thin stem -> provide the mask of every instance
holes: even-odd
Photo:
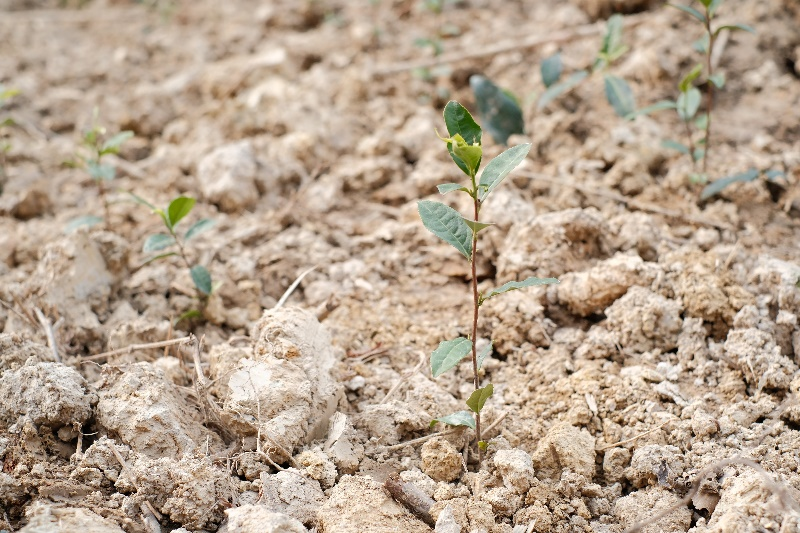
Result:
[[[688,120],[684,120],[684,124],[686,129],[687,138],[688,142],[690,159],[691,159],[693,166],[693,171],[696,172],[697,170],[697,161],[695,158],[695,149],[696,149],[692,134],[691,128]]]
[[[174,231],[170,226],[168,229],[175,240],[179,250],[179,254],[188,270],[189,270],[191,274],[192,266],[188,259],[186,255],[184,244]],[[207,295],[198,289],[200,288],[195,287],[195,291],[197,295],[200,302],[201,310],[204,308],[207,302]]]
[[[710,150],[710,140],[712,120],[713,98],[713,88],[714,84],[711,80],[713,73],[712,56],[715,37],[711,30],[711,16],[707,8],[706,10],[705,27],[709,37],[709,43],[706,57],[707,63],[707,118],[705,132],[704,148],[703,165],[702,169],[704,175],[707,175],[707,163]]]
[[[480,387],[477,360],[477,330],[479,314],[479,299],[476,262],[477,246],[478,236],[477,231],[473,231],[471,263],[472,286],[473,292],[473,312],[472,345],[472,360],[474,384],[474,389],[478,390]],[[482,463],[483,457],[483,451],[479,444],[482,440],[481,431],[481,419],[480,412],[475,412],[476,424],[476,434],[479,445],[479,467]],[[474,198],[474,219],[477,224],[479,217],[480,202],[478,198],[477,190],[473,188],[476,192]]]

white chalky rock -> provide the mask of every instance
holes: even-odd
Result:
[[[235,212],[253,207],[259,197],[256,181],[258,167],[251,143],[247,140],[219,147],[203,158],[198,165],[198,179],[203,196],[208,200],[218,205],[221,210],[227,212]]]

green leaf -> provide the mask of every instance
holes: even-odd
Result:
[[[692,70],[685,75],[682,79],[679,84],[679,90],[683,93],[687,92],[692,85],[693,81],[699,77],[702,72],[703,68],[702,64],[699,63],[694,66]]]
[[[675,109],[677,105],[675,101],[669,100],[662,100],[651,105],[640,109],[624,117],[625,119],[630,120],[642,115],[647,115],[659,111],[667,109]]]
[[[754,34],[757,32],[753,27],[746,24],[732,24],[728,25],[724,25],[719,27],[713,32],[716,37],[722,30],[737,31],[745,31]]]
[[[781,178],[786,178],[786,173],[782,171],[771,169],[764,171],[764,175],[765,175],[769,181],[776,181]]]
[[[518,290],[526,287],[547,285],[554,284],[558,284],[559,280],[555,278],[544,278],[530,277],[522,281],[511,281],[504,284],[500,287],[489,291],[481,296],[480,303],[482,303],[491,298],[500,294],[515,290]]]
[[[192,198],[181,196],[171,201],[167,211],[167,216],[171,227],[174,228],[180,221],[183,218],[191,212],[195,204],[196,200]]]
[[[480,413],[486,402],[493,394],[493,386],[491,383],[486,386],[475,390],[470,396],[466,403],[472,412],[476,413]]]
[[[623,16],[619,14],[614,14],[608,19],[606,29],[601,47],[600,53],[608,57],[610,62],[620,56],[624,46],[622,42]]]
[[[709,35],[706,32],[702,37],[693,43],[692,46],[696,51],[704,55],[707,53],[710,41]]]
[[[517,100],[506,91],[502,89],[483,76],[475,75],[470,77],[470,85],[473,91],[479,111],[486,129],[495,141],[501,144],[507,145],[508,139],[512,134],[524,134],[524,121],[522,111]]]
[[[680,118],[685,121],[689,121],[694,117],[698,110],[702,100],[701,92],[697,88],[693,87],[686,92],[680,94],[677,101],[677,111]]]
[[[494,225],[494,223],[489,223],[477,222],[462,216],[464,221],[475,234],[486,228],[490,226]]]
[[[543,109],[559,96],[571,90],[586,78],[589,74],[587,70],[582,70],[573,73],[564,80],[551,86],[543,93],[539,99],[537,106],[538,109]]]
[[[161,250],[175,244],[175,238],[170,235],[160,233],[149,236],[146,240],[143,247],[143,252],[147,253]]]
[[[100,155],[110,154],[111,153],[115,154],[119,152],[120,146],[127,140],[134,136],[133,131],[126,130],[119,133],[104,142],[101,148]]]
[[[485,452],[488,448],[489,443],[487,441],[481,440],[482,441],[478,441],[478,447]]]
[[[702,113],[696,117],[694,121],[695,127],[700,130],[705,130],[708,125],[708,113]]]
[[[557,82],[561,77],[563,69],[560,53],[557,52],[543,61],[540,68],[541,78],[546,88],[548,88]]]
[[[704,188],[701,194],[701,200],[705,200],[721,192],[730,185],[737,182],[749,182],[758,178],[760,174],[758,170],[752,168],[747,171],[733,175],[724,177],[716,180]]]
[[[689,179],[690,183],[694,184],[705,185],[708,181],[708,176],[703,173],[689,173]]]
[[[493,341],[489,340],[491,341],[477,354],[477,367],[478,369],[482,368],[482,365],[485,359],[492,353],[493,349]]]
[[[460,135],[456,134],[453,138],[453,142],[448,144],[448,150],[456,163],[468,176],[472,177],[476,174],[481,162],[482,156],[482,147],[479,145],[469,145],[464,142]]]
[[[709,82],[713,83],[717,88],[723,88],[725,84],[726,79],[724,73],[719,73],[709,77]]]
[[[525,159],[531,148],[531,144],[527,143],[512,147],[502,153],[490,161],[481,174],[479,185],[479,198],[482,203],[489,195],[508,175],[513,170]]]
[[[143,266],[150,263],[167,257],[174,256],[178,255],[177,252],[168,252],[166,253],[160,254],[150,258],[143,262],[141,266]]]
[[[451,138],[458,133],[468,145],[481,144],[481,136],[482,132],[480,127],[475,121],[469,111],[459,103],[455,101],[450,101],[445,107],[443,115],[448,132]]]
[[[456,190],[465,192],[470,193],[469,189],[460,184],[456,183],[446,183],[444,184],[437,185],[437,189],[440,194],[444,195],[450,192],[456,191]]]
[[[215,221],[208,219],[201,219],[192,225],[186,232],[184,236],[184,241],[187,242],[204,232],[211,228],[215,225]]]
[[[181,321],[196,318],[202,318],[202,313],[198,310],[192,309],[185,312],[175,319],[174,324],[173,322],[173,327],[177,326]]]
[[[100,164],[95,161],[89,161],[87,164],[87,169],[90,176],[95,180],[112,181],[117,173],[113,166]]]
[[[98,216],[92,215],[84,215],[71,220],[64,228],[64,233],[68,234],[73,232],[81,227],[91,227],[103,222],[103,218]]]
[[[469,411],[463,410],[465,411],[460,411],[434,419],[430,423],[431,428],[438,422],[444,423],[451,426],[465,426],[475,430],[476,426],[475,419]]]
[[[158,208],[157,208],[152,204],[148,201],[141,197],[133,193],[129,192],[128,194],[130,195],[135,202],[145,206],[149,208],[150,210],[154,212],[158,211]]]
[[[676,8],[689,14],[696,19],[705,25],[706,21],[705,15],[697,10],[691,7],[682,5],[667,3],[668,6]]]
[[[454,367],[472,350],[472,342],[464,337],[460,337],[449,341],[442,341],[437,348],[431,355],[431,366],[432,376],[435,378]]]
[[[708,16],[712,18],[713,18],[717,10],[721,5],[723,1],[724,0],[710,0],[708,6],[707,4],[707,8]]]
[[[689,148],[683,144],[674,140],[666,139],[661,142],[661,146],[665,148],[675,150],[685,155],[689,155]]]
[[[636,110],[635,101],[633,93],[626,81],[619,77],[607,74],[604,78],[605,91],[607,99],[614,109],[617,115],[621,117],[625,117],[632,113]]]
[[[706,151],[704,148],[695,148],[694,153],[693,151],[692,157],[695,162],[702,160],[705,155]]]
[[[422,200],[418,202],[418,210],[424,226],[435,235],[456,248],[467,260],[471,260],[472,246],[472,231],[461,216],[456,210],[438,202]]]
[[[201,293],[207,296],[212,293],[212,282],[210,274],[206,268],[201,265],[196,265],[191,268],[190,273],[195,286]]]

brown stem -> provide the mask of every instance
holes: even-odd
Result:
[[[693,166],[693,171],[696,172],[697,170],[697,162],[694,155],[695,153],[695,144],[693,139],[692,134],[691,128],[688,120],[684,120],[684,125],[685,125],[688,143],[690,159],[691,159]]]
[[[477,360],[477,330],[479,314],[479,300],[476,261],[478,233],[473,231],[471,263],[472,286],[473,292],[473,312],[472,345],[472,360],[474,384],[474,389],[478,390],[480,387]],[[481,421],[480,412],[475,412],[476,424],[476,434],[479,445],[479,468],[482,463],[483,457],[483,451],[480,445],[482,439],[481,434]],[[477,189],[474,199],[474,219],[477,224],[479,218],[479,214],[480,202],[477,196]]]

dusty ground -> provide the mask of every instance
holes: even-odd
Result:
[[[759,462],[770,478],[737,463],[711,474],[689,503],[644,531],[797,531],[800,494],[800,288],[800,202],[797,191],[800,150],[800,9],[792,0],[726,1],[725,20],[751,23],[759,34],[732,34],[719,65],[730,81],[718,99],[710,167],[714,178],[753,167],[785,169],[787,180],[734,185],[712,201],[699,204],[687,161],[658,145],[663,138],[681,138],[681,126],[668,113],[624,123],[607,106],[597,79],[538,112],[539,62],[560,47],[568,71],[589,66],[600,39],[596,35],[451,62],[422,71],[397,68],[433,55],[414,40],[439,37],[446,56],[589,24],[621,5],[636,11],[624,36],[631,49],[614,69],[631,82],[641,106],[673,95],[678,78],[696,61],[690,43],[700,35],[683,14],[651,2],[446,1],[440,14],[415,0],[228,2],[61,2],[0,0],[0,83],[22,91],[0,113],[17,122],[2,133],[10,145],[0,211],[0,529],[34,531],[390,532],[431,530],[381,487],[394,472],[435,501],[429,511],[440,532],[619,532],[684,498],[701,469],[737,455]],[[496,343],[484,377],[496,385],[485,418],[496,422],[487,459],[479,471],[471,432],[402,444],[430,434],[429,419],[460,409],[470,388],[468,364],[433,382],[426,366],[412,370],[441,340],[468,333],[469,287],[458,254],[426,232],[416,213],[416,199],[434,196],[436,184],[459,178],[433,128],[443,129],[440,110],[451,97],[475,108],[467,79],[480,72],[522,97],[532,152],[525,165],[486,206],[485,218],[497,222],[481,243],[480,281],[486,287],[531,275],[560,277],[561,285],[512,293],[486,304],[479,332]],[[117,189],[134,192],[162,206],[179,193],[199,198],[192,220],[206,215],[218,221],[189,251],[221,284],[206,310],[206,321],[170,327],[171,321],[194,305],[189,275],[177,260],[147,263],[141,245],[161,222]],[[64,234],[66,223],[78,216],[103,210],[86,172],[65,167],[96,108],[111,133],[130,128],[137,135],[122,147],[107,227]],[[112,349],[182,337],[190,332],[204,337],[199,378],[191,345],[86,359]],[[314,265],[283,308],[272,309],[295,278]],[[55,327],[57,362],[35,310]],[[501,150],[486,139],[490,156]]]

